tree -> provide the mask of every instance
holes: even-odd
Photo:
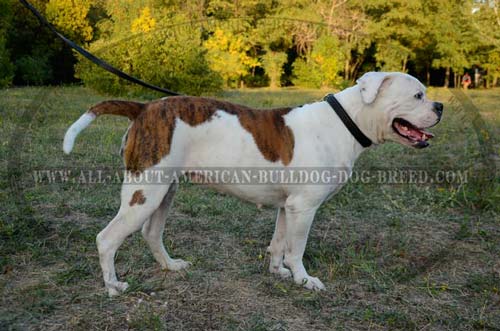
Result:
[[[46,6],[45,11],[48,20],[61,32],[71,39],[77,42],[87,42],[91,40],[93,35],[93,30],[87,17],[91,6],[93,4],[93,0],[82,0],[78,1],[68,0],[49,0]]]
[[[495,87],[498,83],[500,78],[500,49],[498,48],[489,52],[485,62],[484,67],[487,71],[487,87],[491,86]]]
[[[244,38],[229,31],[216,28],[212,35],[204,42],[204,46],[207,50],[207,58],[211,69],[220,74],[224,80],[226,87],[238,86],[241,81],[243,75],[250,69],[260,64],[255,58],[250,57],[247,53],[250,49],[250,45],[245,42]]]
[[[141,32],[145,32],[145,33],[149,32],[155,28],[156,24],[156,20],[151,15],[151,11],[149,7],[145,7],[141,10],[141,14],[137,18],[132,21],[131,27],[131,31],[134,33]]]
[[[436,56],[432,62],[432,66],[436,68],[446,68],[445,74],[444,87],[448,87],[450,83],[451,70],[458,74],[462,74],[465,67],[470,65],[469,59],[471,52],[477,44],[473,27],[471,25],[471,7],[464,5],[461,1],[433,0],[435,5],[440,10],[434,15],[430,16],[433,27],[433,37],[436,42]]]
[[[315,7],[315,3],[305,0],[293,0],[289,1],[283,1],[275,13],[279,16],[291,19],[290,23],[285,31],[281,31],[281,33],[291,37],[298,54],[304,56],[311,53],[313,44],[319,37],[324,26],[315,23],[322,23],[322,19]]]
[[[305,58],[297,59],[294,65],[294,72],[296,76],[294,84],[301,86],[320,88],[321,87],[329,87],[336,86],[340,83],[339,78],[339,74],[343,68],[344,58],[344,54],[340,48],[338,39],[334,36],[328,35],[324,35],[317,40],[314,44],[311,53]]]
[[[372,42],[368,29],[368,18],[364,6],[366,1],[352,0],[331,0],[329,1],[321,1],[317,3],[319,13],[326,24],[329,32],[337,37],[339,41],[339,45],[344,55],[344,62],[343,73],[345,81],[354,81],[358,70],[365,59],[365,52]]]
[[[71,82],[75,81],[73,68],[75,57],[70,48],[64,45],[51,31],[41,24],[36,17],[17,0],[0,0],[0,81],[2,86],[10,84],[20,85],[29,84],[49,84]],[[77,17],[65,17],[66,13],[76,11],[73,7],[80,8],[80,3],[73,5],[73,1],[63,1],[31,0],[31,4],[43,15],[51,19],[67,19],[68,22],[62,25],[67,26],[78,26]],[[53,22],[58,28],[79,42],[84,40],[77,37],[78,32],[74,35],[56,22]],[[55,8],[50,6],[56,6],[58,11],[57,16],[51,16],[50,11]],[[47,7],[49,7],[49,13],[47,13]]]
[[[208,2],[206,12],[208,17],[217,19],[216,23],[217,27],[209,31],[209,39],[204,43],[208,51],[207,56],[213,69],[221,73],[227,87],[243,86],[244,82],[260,85],[267,81],[262,73],[262,57],[270,46],[273,51],[285,51],[270,45],[274,42],[274,37],[277,31],[268,29],[265,19],[274,13],[278,2],[271,0],[249,0],[243,1],[221,0],[212,0]],[[260,79],[255,77],[256,71],[261,72]]]
[[[376,51],[375,55],[376,63],[377,67],[379,67],[381,71],[398,71],[407,72],[407,65],[410,58],[414,56],[412,49],[402,44],[400,40],[396,39],[389,39],[385,41],[379,41],[376,46]]]
[[[242,86],[243,82],[260,86],[269,83],[276,87],[281,82],[320,87],[352,83],[361,70],[391,70],[408,72],[431,83],[431,68],[438,69],[446,87],[453,78],[458,81],[464,69],[476,67],[486,70],[486,83],[496,85],[500,77],[500,1],[426,0],[237,0],[182,1],[178,0],[31,0],[33,4],[64,34],[126,72],[157,84],[195,94],[215,90],[223,85],[227,87]],[[0,87],[12,84],[42,84],[74,81],[73,68],[76,54],[47,30],[17,0],[0,0]],[[129,84],[103,71],[86,60],[79,58],[76,75],[87,84],[107,92],[122,93],[130,88]],[[210,19],[213,25],[203,23],[203,19]]]
[[[10,3],[6,1],[0,1],[0,89],[8,86],[11,84],[14,77],[14,66],[10,58],[10,52],[7,46],[7,33],[10,28],[10,22],[12,17],[12,13]]]
[[[50,31],[40,24],[38,20],[25,8],[17,1],[7,1],[10,2],[12,16],[10,20],[10,26],[6,38],[6,48],[9,50],[14,68],[13,84],[34,84],[38,85],[62,81],[65,81],[65,74],[61,73],[67,62],[72,67],[71,59],[73,55],[67,53],[67,49],[63,49],[62,44]],[[44,14],[47,1],[43,0],[36,0],[31,2],[40,11]],[[72,71],[68,74],[72,78]]]
[[[375,57],[377,66],[382,70],[391,71],[401,71],[406,72],[408,69],[408,63],[415,58],[416,50],[425,46],[426,39],[421,36],[425,36],[430,28],[430,23],[427,16],[424,14],[425,0],[408,1],[402,0],[393,0],[387,1],[375,0],[366,4],[366,10],[370,18],[369,30],[373,33],[376,49]]]
[[[262,63],[270,80],[270,87],[275,88],[280,86],[280,78],[284,71],[283,66],[287,62],[287,57],[286,53],[282,52],[277,52],[270,50],[268,50],[262,59]]]
[[[488,3],[482,4],[477,4],[473,12],[471,21],[477,35],[477,46],[471,57],[471,61],[481,66],[487,71],[486,80],[487,86],[496,86],[500,77],[500,12],[499,7],[500,5],[498,1],[489,1]]]
[[[14,66],[10,59],[10,55],[9,51],[6,47],[6,40],[5,36],[3,36],[0,30],[0,88],[8,87],[11,84],[14,77]]]
[[[148,82],[184,93],[197,95],[217,91],[222,85],[220,75],[212,70],[206,58],[206,51],[202,46],[202,31],[194,25],[184,23],[189,20],[184,15],[173,12],[171,7],[163,8],[159,3],[157,7],[138,7],[139,2],[133,2],[126,0],[116,0],[105,3],[109,17],[103,20],[103,24],[99,24],[101,38],[90,44],[90,51],[98,54],[113,65],[130,74]],[[138,88],[99,68],[85,60],[81,59],[76,68],[76,74],[88,85],[105,92],[116,94],[137,90]],[[125,19],[116,24],[107,24],[119,19]]]

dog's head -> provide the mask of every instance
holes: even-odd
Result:
[[[407,74],[399,73],[370,72],[365,74],[357,80],[362,100],[366,108],[374,108],[369,110],[371,119],[375,117],[378,125],[374,134],[380,142],[388,140],[417,148],[423,148],[429,145],[428,140],[433,137],[433,134],[424,130],[435,125],[440,121],[444,104],[426,99],[426,88],[415,78]]]

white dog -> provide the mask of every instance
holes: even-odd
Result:
[[[127,283],[118,281],[115,271],[114,258],[116,251],[127,236],[140,229],[155,258],[164,269],[179,270],[187,267],[191,263],[178,259],[172,259],[165,249],[162,239],[167,213],[178,185],[175,180],[157,186],[146,182],[144,175],[160,169],[214,167],[237,168],[245,167],[290,169],[307,167],[342,169],[350,174],[355,161],[363,150],[370,145],[391,141],[418,148],[426,147],[431,134],[422,130],[438,123],[443,109],[443,104],[427,100],[424,86],[416,79],[406,74],[371,72],[362,76],[354,86],[318,102],[294,108],[283,108],[262,111],[214,99],[186,96],[170,97],[144,104],[126,101],[105,101],[94,106],[70,127],[64,139],[64,152],[69,153],[72,149],[76,136],[98,116],[104,114],[127,116],[132,121],[123,140],[122,151],[127,172],[136,181],[132,184],[123,184],[121,194],[121,205],[117,215],[96,238],[105,285],[110,295],[117,295],[128,287]],[[344,182],[335,180],[326,185],[275,183],[252,185],[227,185],[212,183],[216,188],[257,204],[271,205],[278,208],[275,231],[268,250],[271,254],[270,271],[283,277],[293,276],[294,281],[309,289],[320,290],[325,288],[319,279],[308,274],[302,261],[309,231],[317,208],[341,187]]]

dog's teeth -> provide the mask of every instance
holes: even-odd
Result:
[[[426,134],[424,133],[422,136],[422,140],[426,140],[427,138]]]

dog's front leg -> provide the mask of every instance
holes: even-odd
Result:
[[[286,218],[286,244],[284,264],[291,269],[295,283],[302,285],[307,289],[316,290],[321,290],[325,288],[323,284],[318,278],[309,276],[303,264],[302,260],[306,245],[309,232],[317,207],[306,207],[301,204],[291,203],[290,205],[287,200],[287,205],[285,206]]]

